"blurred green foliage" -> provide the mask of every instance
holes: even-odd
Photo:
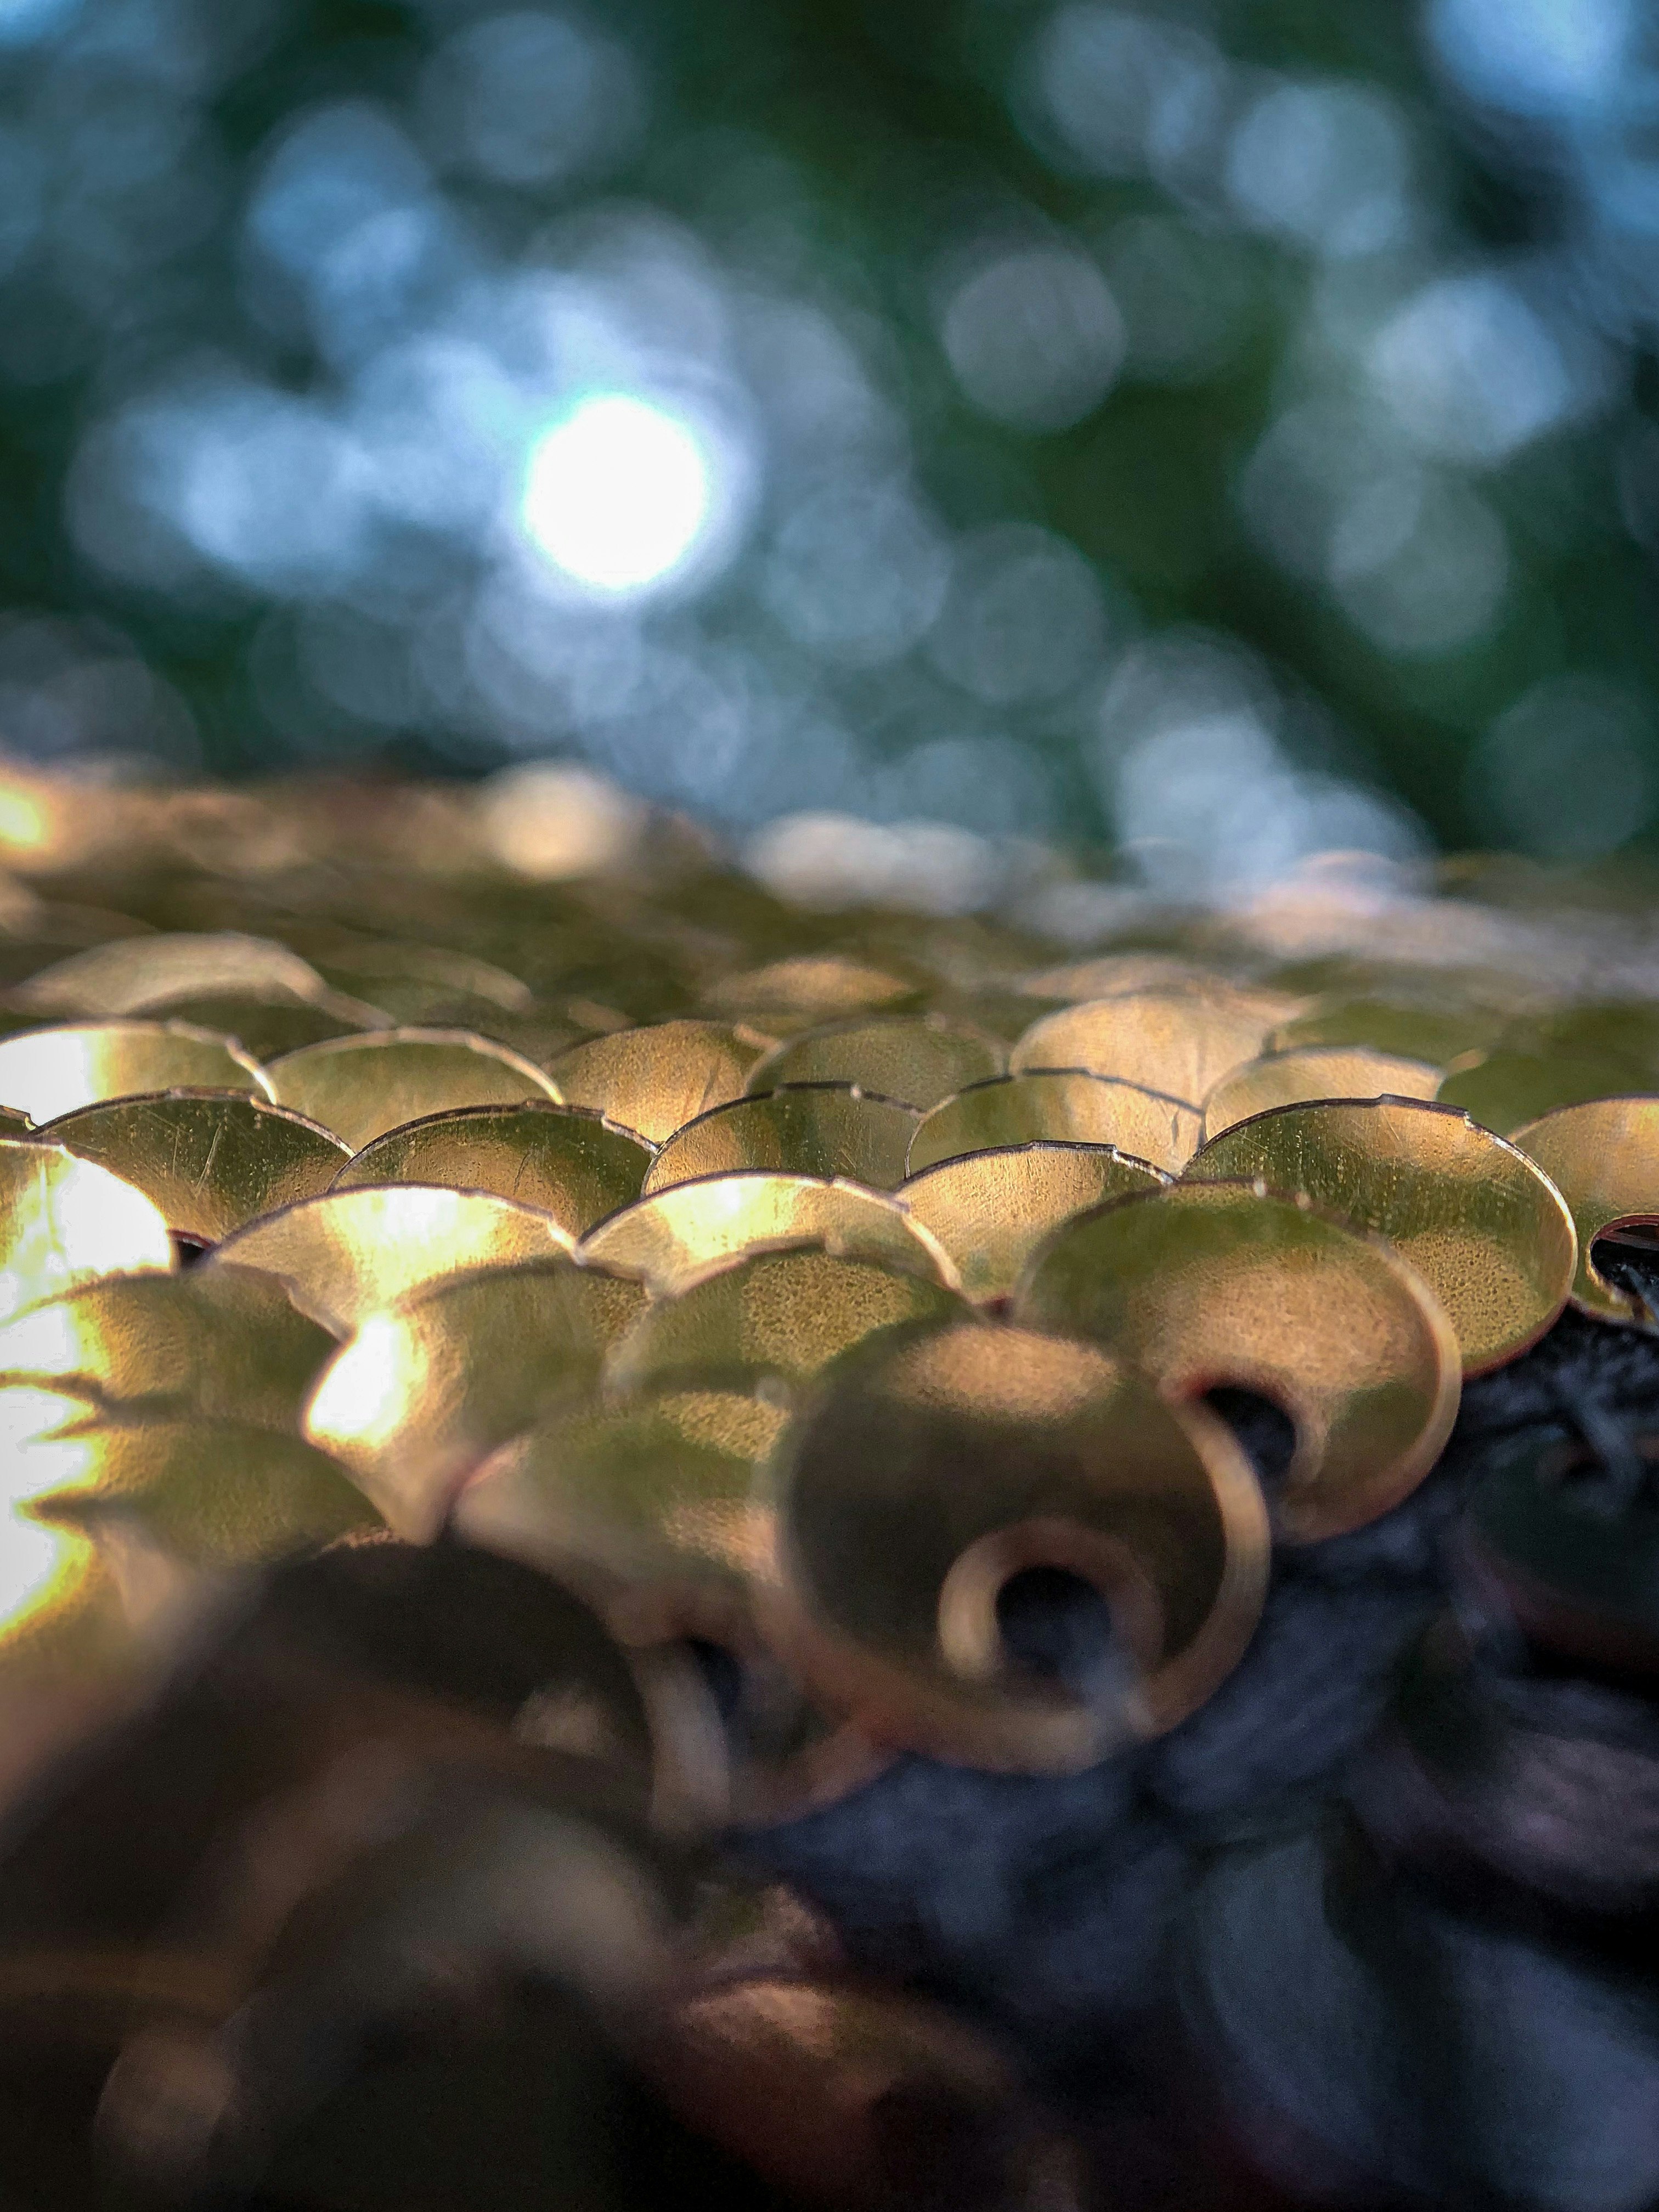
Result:
[[[1129,12],[1068,0],[636,0],[540,15],[573,29],[544,66],[574,152],[487,139],[488,114],[512,108],[512,68],[455,106],[479,28],[538,10],[350,0],[0,0],[0,741],[52,760],[129,754],[226,774],[329,759],[468,773],[528,752],[568,753],[744,828],[801,806],[964,821],[974,830],[1190,840],[1198,872],[1249,877],[1321,842],[1489,842],[1589,858],[1648,831],[1659,804],[1651,554],[1659,520],[1650,263],[1659,189],[1632,137],[1659,70],[1644,10],[1589,0],[1570,38],[1542,0],[1447,0],[1426,16],[1389,0],[1247,0]],[[553,574],[550,638],[507,678],[478,643],[482,592],[513,598],[491,636],[523,637],[536,546],[502,547],[502,499],[374,517],[351,562],[317,580],[358,512],[326,507],[301,442],[243,484],[232,448],[290,401],[359,440],[327,468],[385,472],[359,434],[397,382],[370,373],[424,331],[493,354],[520,399],[482,398],[507,497],[542,423],[595,387],[690,393],[726,425],[704,457],[744,481],[719,556],[674,588],[580,592]],[[945,648],[966,543],[1084,555],[1102,611],[1056,681],[959,669]],[[425,178],[380,191],[382,225],[343,274],[315,275],[350,228],[338,208],[284,260],[259,227],[284,138],[327,110],[394,125]],[[526,366],[522,286],[576,266],[645,304],[627,343],[558,340]],[[792,526],[826,483],[903,488],[890,586],[869,556],[870,609],[842,617],[870,509]],[[791,386],[835,375],[827,331],[857,364],[853,428],[778,430]],[[1242,838],[1238,792],[1279,772],[1303,827]],[[319,550],[244,550],[282,534],[270,485],[312,506]],[[818,336],[760,347],[755,303],[820,318]],[[1255,715],[1256,735],[1147,753],[1152,737]],[[451,374],[424,398],[430,442],[475,404]],[[1326,836],[1326,799],[1352,791],[1382,827]],[[402,289],[368,330],[343,325],[391,270]],[[872,643],[881,609],[915,590],[915,613]],[[588,113],[570,91],[584,50],[614,60],[586,80]],[[1184,797],[1170,761],[1221,762]],[[562,671],[599,668],[574,706]],[[1178,642],[1199,625],[1206,676]],[[987,637],[988,599],[957,629]]]

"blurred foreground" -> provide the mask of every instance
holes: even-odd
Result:
[[[38,2212],[88,2204],[623,2208],[685,2191],[745,2206],[1050,2208],[1462,2203],[1637,2212],[1659,2196],[1659,1714],[1653,1433],[1659,1420],[1659,939],[1643,886],[1472,860],[1431,872],[1330,854],[1231,907],[1178,906],[1030,843],[799,821],[730,862],[710,836],[580,772],[539,769],[470,789],[340,783],[149,790],[14,779],[1,793],[0,1279],[0,2190]]]

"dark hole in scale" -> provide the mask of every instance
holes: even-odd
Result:
[[[1281,1486],[1295,1451],[1296,1434],[1292,1422],[1283,1408],[1261,1395],[1240,1387],[1218,1386],[1204,1394],[1202,1401],[1226,1424],[1244,1451],[1264,1488],[1271,1494]]]
[[[182,1269],[186,1269],[198,1263],[213,1247],[208,1240],[175,1231],[168,1232],[178,1266]]]
[[[1034,1566],[1012,1576],[997,1595],[997,1621],[1006,1651],[1017,1664],[1058,1681],[1081,1696],[1099,1695],[1131,1670],[1130,1656],[1116,1635],[1108,1601],[1088,1581],[1067,1571],[1053,1566]]]
[[[1659,1222],[1621,1224],[1616,1231],[1595,1240],[1591,1249],[1592,1264],[1605,1280],[1638,1301],[1650,1313],[1659,1314]]]
[[[696,1638],[688,1639],[690,1652],[715,1705],[721,1720],[730,1727],[740,1718],[744,1699],[744,1688],[742,1666],[734,1653],[710,1641]]]

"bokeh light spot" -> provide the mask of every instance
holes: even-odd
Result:
[[[640,592],[675,575],[693,553],[710,517],[714,489],[709,455],[699,436],[683,418],[631,394],[607,393],[587,398],[536,441],[526,468],[520,514],[524,530],[537,547],[569,578],[599,592]]]

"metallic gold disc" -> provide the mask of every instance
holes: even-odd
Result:
[[[684,1289],[699,1275],[750,1252],[814,1243],[838,1256],[872,1260],[957,1288],[956,1270],[934,1238],[893,1198],[849,1182],[763,1172],[706,1177],[653,1194],[608,1218],[580,1243],[582,1258],[644,1280],[659,1295]]]
[[[851,1085],[817,1083],[795,1085],[720,1106],[690,1121],[666,1141],[645,1175],[643,1188],[646,1194],[701,1176],[756,1170],[826,1177],[845,1177],[878,1189],[892,1190],[905,1176],[907,1151],[921,1117],[915,1109],[865,1094]]]
[[[1640,1302],[1607,1280],[1594,1264],[1595,1240],[1622,1226],[1659,1222],[1659,1097],[1626,1097],[1564,1107],[1516,1130],[1513,1141],[1549,1176],[1571,1212],[1577,1235],[1577,1263],[1571,1302],[1581,1310],[1600,1319],[1659,1326]]]
[[[738,1667],[738,1704],[719,1733],[730,1820],[768,1823],[830,1800],[871,1777],[885,1758],[866,1740],[816,1714],[761,1642],[753,1620],[752,1581],[769,1570],[774,1528],[769,1507],[754,1496],[758,1466],[775,1445],[786,1418],[782,1409],[746,1392],[701,1387],[618,1402],[562,1404],[494,1455],[456,1499],[452,1525],[461,1540],[549,1571],[594,1603],[615,1635],[641,1659],[683,1652],[687,1635],[725,1650]]]
[[[483,1190],[538,1206],[550,1213],[574,1237],[579,1237],[609,1214],[637,1200],[653,1155],[644,1143],[592,1110],[538,1100],[512,1107],[473,1106],[405,1124],[368,1144],[336,1177],[336,1188],[408,1181]]]
[[[91,1282],[0,1325],[0,1383],[9,1387],[21,1379],[56,1383],[109,1406],[183,1415],[187,1409],[211,1418],[297,1431],[305,1396],[335,1344],[335,1338],[295,1310],[279,1281],[250,1269],[228,1267],[179,1273],[118,1275]]]
[[[1484,1056],[1478,1065],[1448,1075],[1436,1095],[1445,1103],[1461,1109],[1484,1127],[1506,1136],[1556,1110],[1641,1091],[1651,1079],[1640,1063],[1616,1052],[1560,1054],[1549,1048],[1522,1048],[1500,1046]]]
[[[1212,987],[1139,991],[1066,1007],[1038,1019],[1017,1043],[1011,1059],[1011,1071],[1018,1074],[1039,1068],[1083,1068],[1198,1105],[1225,1075],[1261,1052],[1267,1034],[1284,1015],[1272,999]]]
[[[0,1137],[0,1322],[99,1276],[143,1271],[172,1272],[175,1253],[164,1215],[145,1194],[100,1167],[44,1140]]]
[[[966,1296],[982,1304],[1010,1297],[1032,1254],[1063,1221],[1109,1200],[1162,1187],[1168,1179],[1160,1170],[1106,1146],[1040,1142],[973,1153],[943,1162],[906,1182],[899,1193],[915,1218],[932,1231],[956,1264]]]
[[[327,1130],[290,1110],[258,1098],[180,1089],[153,1096],[115,1099],[62,1115],[42,1132],[80,1157],[94,1160],[145,1192],[163,1212],[173,1232],[214,1243],[258,1217],[325,1190],[349,1157],[348,1148]]]
[[[826,1083],[852,1084],[879,1097],[925,1112],[963,1087],[1004,1072],[1007,1054],[997,1040],[975,1029],[932,1015],[875,1017],[817,1027],[781,1042],[750,1069],[745,1087],[750,1095],[760,1095],[786,1085]]]
[[[618,1030],[591,1040],[558,1055],[550,1069],[557,1097],[596,1110],[656,1146],[699,1115],[744,1095],[744,1079],[759,1054],[760,1046],[727,1024],[700,1020],[679,1019]]]
[[[104,1522],[131,1523],[152,1546],[198,1565],[258,1564],[323,1546],[375,1524],[378,1517],[339,1467],[298,1437],[251,1425],[195,1419],[186,1421],[100,1422],[40,1439],[28,1447],[28,1512],[31,1518],[81,1529],[95,1537]]]
[[[1041,1141],[1109,1146],[1170,1172],[1182,1168],[1201,1140],[1199,1111],[1179,1100],[1080,1070],[1049,1070],[992,1079],[949,1097],[926,1115],[912,1139],[907,1164],[910,1176],[962,1154]]]
[[[544,1261],[570,1250],[571,1240],[549,1214],[491,1194],[412,1184],[327,1192],[258,1219],[217,1246],[198,1264],[204,1268],[234,1266],[264,1270],[282,1279],[298,1309],[338,1337],[349,1335],[369,1316],[427,1283],[527,1261]]]
[[[599,1601],[614,1631],[633,1644],[687,1632],[741,1646],[750,1613],[750,1585],[771,1568],[773,1524],[770,1507],[752,1497],[757,1468],[775,1445],[788,1418],[783,1409],[744,1392],[701,1389],[672,1392],[622,1404],[562,1407],[495,1455],[456,1502],[454,1525],[465,1540],[571,1576]]]
[[[27,1114],[37,1126],[94,1103],[187,1086],[234,1091],[270,1097],[273,1091],[259,1065],[228,1038],[173,1021],[111,1021],[24,1030],[0,1041],[0,1103]]]
[[[305,1412],[305,1434],[341,1462],[400,1538],[422,1544],[434,1539],[463,1481],[494,1449],[532,1425],[557,1399],[584,1395],[596,1384],[606,1347],[644,1300],[640,1286],[565,1262],[476,1273],[428,1287],[366,1319],[319,1376]]]
[[[276,941],[229,932],[216,933],[149,933],[94,945],[44,969],[18,988],[23,1002],[46,1013],[117,1016],[136,1013],[189,995],[222,994],[258,997],[272,990],[304,1000],[323,997],[327,987],[315,968]]]
[[[820,1249],[757,1253],[707,1275],[675,1296],[653,1299],[617,1345],[606,1370],[609,1384],[622,1392],[692,1386],[751,1389],[758,1379],[770,1378],[799,1387],[852,1345],[892,1326],[971,1318],[962,1298],[941,1285],[867,1260],[834,1256]]]
[[[918,988],[913,980],[844,955],[830,953],[787,957],[718,980],[704,992],[705,1002],[719,1015],[761,1034],[780,1038],[805,1028],[872,1011],[898,1009],[915,1000]]]
[[[1343,1220],[1386,1237],[1425,1279],[1451,1318],[1467,1375],[1484,1372],[1518,1356],[1551,1326],[1565,1304],[1577,1267],[1577,1240],[1568,1208],[1552,1182],[1521,1151],[1451,1108],[1425,1102],[1323,1103],[1278,1109],[1228,1129],[1201,1149],[1186,1171],[1190,1181],[1256,1181],[1286,1197],[1301,1195]]]
[[[1263,1055],[1246,1063],[1222,1080],[1204,1101],[1203,1124],[1206,1139],[1243,1120],[1274,1107],[1323,1099],[1370,1099],[1389,1095],[1424,1100],[1434,1097],[1443,1071],[1426,1063],[1360,1048],[1316,1047]]]
[[[1149,1377],[1170,1401],[1182,1402],[1224,1383],[1268,1397],[1292,1419],[1297,1446],[1274,1510],[1278,1532],[1292,1541],[1318,1541],[1376,1518],[1410,1492],[1437,1460],[1457,1413],[1462,1374],[1458,1344],[1446,1312],[1419,1275],[1389,1246],[1291,1200],[1261,1195],[1249,1184],[1193,1182],[1100,1211],[1061,1229],[1039,1254],[1018,1296],[1014,1313],[1022,1325],[1093,1340]]]
[[[815,1694],[881,1741],[975,1765],[1060,1771],[1091,1764],[1127,1741],[1165,1730],[1203,1700],[1237,1662],[1255,1627],[1266,1584],[1269,1536],[1262,1495],[1242,1454],[1213,1416],[1176,1413],[1149,1386],[1096,1347],[1016,1329],[957,1326],[855,1351],[822,1377],[815,1402],[792,1424],[774,1466],[780,1582],[757,1589],[764,1632]],[[1063,1568],[1091,1583],[1107,1601],[1133,1670],[1082,1692],[1015,1666],[1001,1639],[996,1600],[1010,1578],[1037,1565]]]
[[[276,1098],[337,1134],[355,1152],[404,1123],[472,1104],[515,1104],[533,1097],[557,1097],[553,1083],[528,1060],[466,1031],[406,1028],[368,1032],[310,1046],[272,1061],[266,1072]]]

